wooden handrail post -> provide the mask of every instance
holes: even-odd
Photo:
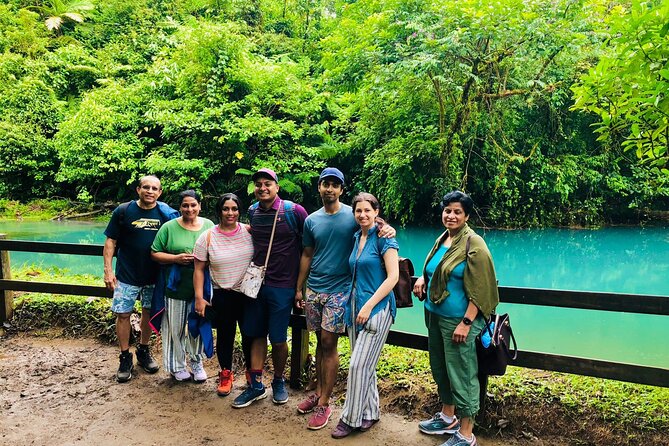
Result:
[[[309,334],[308,330],[295,327],[291,327],[291,332],[292,336],[291,343],[291,356],[290,379],[290,387],[294,389],[301,389],[301,384],[300,380],[305,366],[307,356],[309,352]]]
[[[0,293],[0,323],[2,323],[10,320],[12,316],[14,303],[13,300],[14,293],[10,290],[2,290]],[[0,279],[11,279],[11,273],[9,253],[8,251],[0,251]],[[0,239],[6,239],[6,234],[0,234]]]

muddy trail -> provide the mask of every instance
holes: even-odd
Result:
[[[233,409],[230,403],[243,384],[244,377],[238,378],[231,397],[220,398],[215,394],[217,365],[214,359],[204,362],[209,378],[204,384],[177,383],[161,371],[152,376],[136,368],[132,381],[119,385],[114,378],[118,362],[116,348],[90,339],[67,339],[17,335],[0,338],[0,444],[7,445],[178,445],[301,445],[306,444],[331,445],[338,444],[437,446],[444,442],[446,437],[421,435],[418,431],[415,420],[384,412],[380,421],[367,433],[355,433],[343,440],[332,440],[329,434],[337,422],[341,407],[337,407],[328,426],[318,432],[306,429],[307,416],[298,414],[294,406],[307,394],[290,389],[290,400],[286,405],[276,406],[269,397],[245,409]],[[515,445],[555,445],[554,441],[522,441],[478,436],[479,444],[485,446]]]

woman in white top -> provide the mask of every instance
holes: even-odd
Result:
[[[216,204],[216,214],[219,220],[219,224],[201,235],[194,248],[195,270],[193,281],[195,293],[195,309],[198,314],[209,317],[217,331],[216,348],[220,368],[217,392],[220,397],[230,394],[234,377],[232,371],[232,358],[237,324],[241,324],[245,304],[246,296],[239,292],[239,285],[253,256],[253,245],[248,226],[238,223],[241,205],[239,198],[234,193],[223,194]],[[213,289],[213,294],[211,304],[205,301],[202,295],[205,267],[209,268]],[[242,336],[242,347],[246,367],[250,367],[250,350],[251,340]]]

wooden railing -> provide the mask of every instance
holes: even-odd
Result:
[[[568,308],[658,315],[669,316],[669,296],[655,296],[608,293],[567,291],[509,287],[499,287],[500,300],[505,303],[548,306]],[[0,323],[11,318],[13,299],[12,291],[18,291],[105,297],[112,297],[106,287],[11,280],[8,251],[18,251],[73,255],[102,256],[102,245],[95,245],[7,240],[0,237]],[[583,375],[664,387],[669,387],[669,369],[545,353],[526,351],[519,351],[515,366]],[[292,328],[291,386],[299,388],[299,380],[308,349],[308,336],[304,315],[292,315],[290,324]],[[427,336],[397,331],[390,331],[387,344],[427,351]]]

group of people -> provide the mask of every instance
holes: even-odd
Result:
[[[338,337],[348,331],[351,353],[345,402],[338,423],[330,435],[342,439],[355,431],[366,432],[380,419],[376,366],[397,311],[393,289],[399,276],[396,230],[379,218],[380,204],[372,194],[358,193],[350,206],[339,201],[346,183],[342,171],[328,166],[319,176],[318,190],[323,206],[309,216],[301,205],[279,198],[279,179],[272,169],[263,168],[252,174],[256,202],[248,208],[249,224],[239,222],[243,204],[234,193],[224,194],[214,206],[218,224],[200,216],[201,196],[191,189],[181,193],[178,212],[159,200],[162,190],[159,179],[151,175],[142,177],[137,188],[138,199],[116,207],[105,232],[104,282],[113,293],[112,310],[116,315],[116,330],[121,350],[116,378],[120,382],[131,380],[135,364],[130,350],[130,317],[137,299],[141,302],[140,337],[136,352],[138,365],[150,374],[160,370],[149,349],[151,326],[162,334],[163,367],[176,381],[206,382],[207,376],[202,360],[213,353],[212,341],[198,327],[209,322],[216,330],[215,349],[220,368],[216,392],[222,397],[231,394],[235,382],[232,367],[235,336],[239,325],[247,383],[231,404],[236,408],[246,407],[269,396],[262,378],[270,341],[273,369],[272,402],[285,405],[289,398],[284,376],[288,354],[287,331],[293,307],[304,309],[308,328],[317,335],[315,391],[297,405],[297,412],[310,415],[306,426],[313,431],[327,426],[332,414],[330,401],[339,368]],[[465,193],[455,191],[444,196],[442,218],[446,231],[438,238],[412,291],[420,298],[426,296],[425,319],[429,334],[430,363],[443,407],[432,419],[419,423],[419,430],[427,434],[451,434],[445,445],[476,445],[472,421],[478,410],[479,392],[474,339],[498,302],[494,266],[485,242],[466,225],[474,203]],[[243,295],[240,285],[250,263],[266,266],[265,278],[256,298]],[[111,263],[115,254],[117,258],[115,270]]]

